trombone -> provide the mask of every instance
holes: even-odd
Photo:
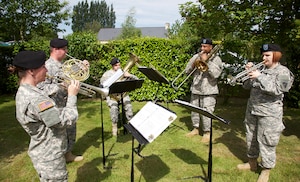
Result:
[[[229,82],[230,85],[234,86],[238,83],[236,82],[243,82],[249,79],[250,78],[248,74],[253,71],[255,70],[259,70],[261,71],[265,69],[265,67],[264,62],[266,61],[263,61],[241,72],[232,78]]]
[[[196,70],[200,70],[200,71],[204,72],[208,70],[208,67],[207,62],[211,60],[212,56],[214,57],[215,55],[219,50],[222,46],[223,45],[217,44],[210,52],[207,56],[207,60],[202,60],[201,58],[201,54],[203,54],[203,52],[198,53],[198,57],[195,59],[194,63],[195,67],[194,68],[185,78],[177,87],[175,84],[175,83],[185,72],[185,70],[184,70],[173,80],[171,84],[174,89],[177,90],[185,83],[188,79]]]

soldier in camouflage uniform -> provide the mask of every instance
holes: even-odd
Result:
[[[247,155],[249,160],[248,162],[237,166],[239,170],[246,170],[257,171],[257,159],[261,154],[261,161],[260,165],[262,169],[261,173],[258,179],[258,182],[266,182],[269,178],[270,169],[275,168],[276,156],[276,146],[278,145],[281,133],[285,127],[282,121],[283,111],[283,101],[284,93],[289,91],[292,85],[294,78],[293,74],[289,70],[289,69],[279,63],[279,61],[282,56],[281,48],[276,44],[264,44],[261,49],[262,56],[265,67],[262,71],[256,70],[248,73],[249,79],[242,84],[245,89],[251,89],[244,121],[246,129]],[[246,70],[252,67],[254,63],[247,63]]]
[[[46,68],[48,69],[48,73],[47,74],[52,77],[58,76],[62,77],[64,74],[62,70],[62,62],[65,57],[66,57],[67,51],[68,41],[64,39],[55,38],[50,41],[50,57],[46,62]],[[45,78],[47,79],[43,82],[37,85],[37,87],[43,90],[45,94],[49,95],[55,102],[57,106],[61,110],[66,106],[67,96],[67,92],[65,88],[61,86],[57,83],[57,80],[49,78]],[[67,151],[65,155],[67,162],[79,161],[83,160],[83,156],[77,156],[72,154],[72,149],[75,143],[76,139],[76,123],[74,123],[74,124],[68,127],[67,130],[67,140],[68,146]]]
[[[218,84],[218,77],[222,74],[223,66],[221,58],[217,55],[213,55],[207,62],[208,70],[204,72],[198,69],[193,73],[193,80],[192,84],[190,88],[191,92],[191,98],[190,103],[198,107],[202,108],[211,113],[213,113],[215,108],[216,102],[216,97],[219,93],[218,87],[217,82]],[[201,142],[205,143],[209,142],[210,138],[211,124],[211,119],[195,112],[191,112],[191,118],[194,128],[191,132],[186,135],[191,136],[199,135],[199,127],[200,119],[201,117],[202,124],[203,136]],[[195,67],[195,61],[201,57],[202,60],[207,60],[207,54],[211,51],[213,47],[211,39],[207,38],[203,38],[201,41],[201,52],[193,56],[189,61],[185,69],[186,73],[189,74]]]
[[[47,69],[45,66],[46,56],[43,51],[22,51],[17,54],[13,62],[14,66],[12,71],[18,74],[20,84],[16,96],[16,118],[31,138],[28,150],[28,153],[37,172],[40,178],[40,181],[68,181],[68,173],[66,167],[66,161],[64,156],[67,146],[66,141],[66,127],[74,124],[78,117],[78,113],[76,105],[77,99],[77,94],[79,90],[79,81],[72,81],[68,89],[68,93],[66,105],[61,111],[59,109],[53,100],[36,87],[36,84],[44,80],[46,75]]]
[[[112,123],[112,134],[113,136],[117,136],[118,129],[117,122],[118,124],[119,108],[119,102],[121,102],[121,95],[119,94],[110,94],[110,95],[106,97],[106,101],[110,109],[110,115]],[[117,58],[113,58],[110,63],[112,67],[113,68],[109,70],[104,73],[100,80],[100,85],[101,85],[112,76],[116,73],[117,70],[122,68],[121,67],[120,60]],[[124,94],[126,95],[123,95],[123,100],[124,108],[127,120],[129,121],[133,116],[132,104],[131,103],[130,98],[128,94]],[[136,76],[131,74],[127,72],[124,73],[124,78],[128,80],[133,79],[138,79]]]

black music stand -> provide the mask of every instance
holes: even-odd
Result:
[[[131,182],[135,181],[134,180],[134,153],[138,153],[136,154],[140,156],[140,157],[144,157],[140,155],[141,147],[144,146],[149,143],[133,126],[129,123],[130,124],[124,124],[124,126],[132,135],[132,144],[131,161]],[[139,145],[136,149],[134,146],[134,139],[136,139],[138,141]]]
[[[193,105],[187,102],[179,100],[175,100],[175,102],[190,110],[194,112],[196,112],[210,118],[211,120],[211,127],[212,125],[212,120],[214,119],[223,122],[224,124],[228,124],[231,122],[224,120],[224,119],[209,112],[199,107]],[[206,181],[211,182],[212,170],[212,126],[211,128],[210,134],[209,149],[208,166],[208,177],[206,178],[201,177],[203,176],[196,176],[203,179]]]
[[[109,88],[109,94],[121,94],[121,98],[122,116],[122,120],[121,118],[122,123],[120,124],[124,125],[126,123],[125,120],[125,113],[123,99],[123,94],[121,93],[129,92],[142,87],[144,80],[140,79],[136,79],[138,80],[128,80],[116,82],[112,84]],[[124,129],[123,131],[125,135],[127,133],[127,129],[126,131],[124,127]]]
[[[103,155],[102,160],[104,170],[105,169],[110,169],[113,167],[109,166],[106,166],[106,160],[107,156],[105,154],[104,138],[104,129],[103,114],[103,107],[102,102],[103,100],[102,96],[103,97],[102,95],[100,96],[101,100],[100,104],[101,116],[101,129],[102,137],[101,135],[102,143],[102,157]]]
[[[139,79],[137,80],[132,80],[116,82],[112,84],[109,88],[109,94],[116,93],[122,93],[131,91],[141,87],[144,81],[144,80]],[[112,167],[107,167],[105,163],[106,163],[105,149],[104,138],[104,131],[103,116],[102,95],[101,98],[101,115],[102,139],[102,149],[103,161],[103,165],[104,169],[109,169]],[[123,112],[123,97],[122,100],[122,114]],[[125,133],[125,129],[124,127],[124,131]],[[123,117],[122,118],[123,120]]]
[[[134,153],[143,158],[144,158],[140,153],[142,149],[145,145],[154,141],[156,137],[157,137],[167,128],[169,124],[173,122],[177,117],[175,113],[164,107],[149,101],[130,121],[129,123],[124,125],[127,129],[132,135],[132,150],[131,157],[132,161],[131,166],[131,182],[135,181],[134,180]],[[137,148],[134,148],[134,139],[136,139],[139,144]]]
[[[139,67],[138,70],[142,72],[146,77],[153,81],[160,83],[161,86],[163,84],[161,83],[168,84],[170,83],[167,78],[166,78],[158,71],[154,68],[143,67]],[[156,97],[157,96],[159,89],[157,89],[156,93]],[[156,98],[155,101],[153,102],[156,102]]]

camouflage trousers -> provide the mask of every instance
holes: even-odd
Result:
[[[119,104],[117,100],[111,99],[108,96],[107,101],[107,103],[110,109],[110,115],[112,123],[117,123],[119,118]],[[132,105],[130,99],[131,98],[127,95],[123,98],[123,102],[125,114],[128,121],[133,117],[133,112]]]
[[[280,136],[284,128],[285,128],[282,122],[282,116],[278,118],[279,117],[267,116],[257,116],[253,115],[248,111],[246,111],[246,116],[244,121],[246,129],[247,154],[248,158],[258,158],[261,154],[261,166],[265,168],[274,168],[276,163],[276,147],[279,142]]]
[[[66,166],[66,162],[63,154],[62,156],[52,161],[41,161],[41,158],[39,158],[35,159],[31,158],[34,166],[39,176],[40,180],[40,182],[67,182],[68,180],[68,172]]]
[[[213,113],[215,108],[216,102],[216,95],[206,95],[208,96],[201,95],[191,94],[191,98],[190,102],[191,104],[201,108],[211,113]],[[191,112],[191,119],[194,127],[198,128],[200,125],[200,118],[202,122],[202,129],[204,132],[212,130],[211,129],[211,118],[206,117],[196,112]]]
[[[66,132],[67,130],[67,152],[70,152],[72,150],[76,140],[76,129],[77,127],[75,122],[74,124],[68,127],[67,126]]]

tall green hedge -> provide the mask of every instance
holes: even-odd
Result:
[[[145,75],[138,71],[138,66],[153,67],[166,77],[170,82],[183,70],[189,55],[183,52],[181,46],[173,40],[154,38],[141,38],[135,39],[114,41],[106,44],[102,44],[96,41],[90,42],[84,38],[83,41],[72,41],[77,39],[73,35],[66,38],[70,41],[69,53],[74,55],[81,59],[87,59],[91,62],[90,77],[86,82],[92,85],[98,86],[102,75],[106,70],[111,69],[110,61],[114,57],[118,57],[121,61],[122,68],[128,63],[130,58],[129,54],[132,53],[138,57],[140,61],[137,66],[132,67],[130,71],[131,73],[144,80],[143,87],[130,93],[132,99],[140,101],[143,100],[152,100],[156,99],[161,100],[172,100],[183,96],[186,94],[187,84],[178,91],[176,91],[168,84],[159,83],[148,79]],[[81,51],[81,55],[77,54]]]
[[[139,66],[153,67],[166,77],[170,82],[184,69],[186,62],[191,56],[184,52],[180,44],[173,40],[157,38],[150,38],[150,37],[125,40],[112,41],[112,42],[105,44],[99,42],[94,33],[74,33],[65,37],[69,41],[68,52],[69,55],[81,60],[87,59],[90,63],[90,78],[84,82],[94,86],[99,86],[100,79],[105,71],[111,68],[110,61],[113,57],[118,57],[121,61],[122,68],[128,63],[129,57],[129,53],[135,54],[140,59]],[[145,75],[138,71],[138,66],[134,66],[130,71],[131,73],[144,80],[143,86],[140,88],[130,93],[132,100],[142,101],[143,100],[152,100],[156,99],[165,101],[168,100],[172,100],[176,98],[184,97],[189,91],[187,82],[180,90],[176,91],[169,84],[159,83],[148,79]],[[49,40],[44,40],[38,41],[34,41],[22,42],[14,46],[14,53],[24,50],[44,50],[49,57]],[[17,85],[14,80],[12,84],[17,88]],[[179,83],[183,78],[183,77],[178,80]]]
[[[194,52],[185,52],[186,49],[180,43],[175,40],[168,39],[154,38],[147,37],[127,40],[118,40],[103,44],[99,42],[94,33],[74,33],[65,37],[69,41],[68,52],[69,55],[81,60],[87,59],[90,63],[90,78],[84,82],[94,86],[99,86],[100,79],[104,72],[111,68],[110,61],[113,57],[117,57],[121,60],[122,68],[126,65],[130,59],[129,54],[133,53],[140,59],[139,66],[153,67],[168,79],[170,83],[184,70],[187,62]],[[171,84],[158,83],[150,80],[142,73],[138,70],[138,66],[134,66],[130,71],[131,73],[144,80],[143,86],[141,88],[129,93],[132,100],[143,101],[156,99],[162,101],[170,101],[176,99],[189,99],[189,86],[191,81],[190,79],[178,90],[173,89]],[[32,41],[15,44],[13,53],[15,53],[21,50],[44,50],[49,56],[49,40],[41,40],[39,41]],[[238,86],[233,87],[223,83],[221,78],[219,86],[221,96],[225,97],[226,102],[231,96],[244,97],[248,96],[247,92]],[[17,88],[16,78],[11,76],[8,78],[1,78],[5,80],[6,86],[11,93]],[[298,92],[295,93],[291,91],[287,98],[293,97],[297,97],[296,101],[299,106]],[[178,85],[186,77],[181,75],[175,84]],[[226,79],[228,70],[224,70],[223,78]],[[222,57],[223,61],[226,63],[226,57]],[[97,94],[97,98],[101,95]],[[3,92],[3,87],[1,91]]]

